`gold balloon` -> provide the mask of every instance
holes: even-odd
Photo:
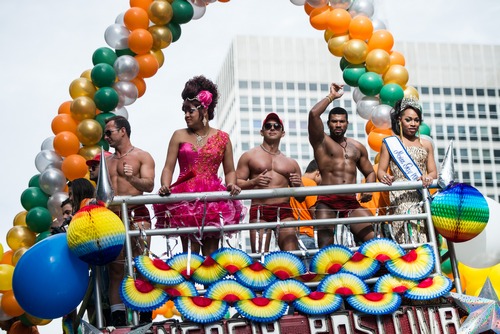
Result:
[[[147,12],[150,20],[157,25],[164,25],[170,22],[173,16],[173,10],[171,4],[167,1],[154,1],[149,7]]]
[[[78,153],[79,155],[83,156],[86,160],[90,160],[91,159],[95,156],[101,152],[101,147],[96,145],[90,145],[81,147]]]
[[[27,252],[29,248],[25,247],[20,247],[22,248],[17,249],[14,253],[12,257],[12,264],[15,266],[19,260],[22,255]]]
[[[344,44],[343,51],[344,57],[349,63],[354,64],[362,64],[366,59],[368,52],[368,45],[364,41],[357,39],[352,39]]]
[[[103,134],[103,130],[99,122],[93,119],[83,119],[77,126],[76,134],[80,142],[84,145],[93,145],[97,143],[101,140]]]
[[[27,226],[13,226],[7,233],[6,240],[7,238],[7,243],[11,249],[15,252],[17,250],[22,247],[30,247],[35,244],[36,238],[36,234],[30,230]]]
[[[329,50],[334,56],[341,57],[344,55],[344,46],[349,40],[349,35],[347,34],[345,35],[335,36],[331,37],[328,41],[328,48]]]
[[[407,70],[404,66],[398,65],[392,65],[383,76],[384,84],[394,83],[398,84],[402,87],[405,87],[409,79],[409,75]]]
[[[159,67],[163,67],[162,66],[164,63],[164,59],[165,61],[164,55],[162,50],[150,50],[150,52],[156,59],[158,61]]]
[[[419,94],[416,88],[412,86],[406,86],[404,89],[404,97],[407,98],[413,97],[419,100]]]
[[[366,57],[366,69],[371,72],[374,72],[380,74],[384,73],[389,69],[390,65],[390,55],[385,50],[379,49],[371,50]]]
[[[170,30],[165,26],[160,26],[156,25],[148,28],[148,30],[151,34],[153,38],[153,45],[152,49],[159,50],[159,49],[163,49],[169,46],[172,42],[172,34]]]
[[[13,226],[27,226],[26,221],[26,219],[27,211],[22,211],[17,214],[16,215],[13,220]]]
[[[377,153],[375,157],[374,158],[374,164],[378,164],[380,159],[380,153]]]
[[[327,42],[328,43],[330,39],[331,38],[335,35],[334,34],[331,30],[326,29],[324,32],[324,36],[325,42]]]
[[[89,81],[93,80],[91,78],[91,73],[92,69],[88,69],[83,72],[82,73],[80,76],[81,78],[85,78],[89,80]]]
[[[77,121],[81,121],[85,119],[93,119],[96,114],[96,106],[92,98],[85,96],[81,96],[74,99],[71,104],[70,109],[72,117]]]
[[[81,77],[72,81],[70,85],[69,90],[70,96],[74,99],[81,96],[86,96],[92,98],[94,98],[93,97],[96,91],[96,89],[91,80]]]

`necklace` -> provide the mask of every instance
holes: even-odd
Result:
[[[281,154],[280,150],[279,150],[276,152],[272,152],[267,149],[261,144],[260,146],[262,150],[271,155],[272,155],[276,156]]]
[[[203,140],[207,137],[210,131],[209,131],[204,135],[199,135],[197,132],[193,131],[194,135],[195,133],[196,139],[196,146],[201,147],[202,145]]]
[[[349,154],[348,156],[346,149],[348,145],[348,143],[345,137],[343,139],[344,145],[340,144],[342,143],[337,142],[338,145],[343,149],[344,153],[344,158],[347,160],[349,158]]]
[[[121,159],[126,156],[134,150],[135,148],[133,145],[131,149],[130,149],[124,154],[119,157],[116,156],[116,151],[113,155],[113,158],[116,159]]]

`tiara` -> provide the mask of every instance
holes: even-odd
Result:
[[[418,100],[413,97],[408,97],[410,98],[403,98],[401,101],[400,107],[400,111],[403,111],[409,107],[422,111],[421,105],[420,104]]]

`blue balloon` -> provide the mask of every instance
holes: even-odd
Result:
[[[15,268],[13,276],[13,290],[17,301],[24,311],[33,316],[44,319],[52,319],[61,317],[69,313],[77,307],[82,300],[87,289],[89,278],[88,265],[71,252],[66,242],[66,233],[61,233],[42,240],[30,248],[20,258]]]

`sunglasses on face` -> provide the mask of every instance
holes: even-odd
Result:
[[[89,167],[90,172],[91,171],[95,171],[99,166],[97,165],[93,165]]]
[[[269,130],[273,128],[276,130],[281,130],[282,127],[281,124],[277,123],[265,123],[264,125],[264,129],[267,130]]]
[[[104,131],[104,135],[108,137],[110,137],[113,132],[117,132],[118,130],[119,129],[116,129],[112,130],[108,130]]]

